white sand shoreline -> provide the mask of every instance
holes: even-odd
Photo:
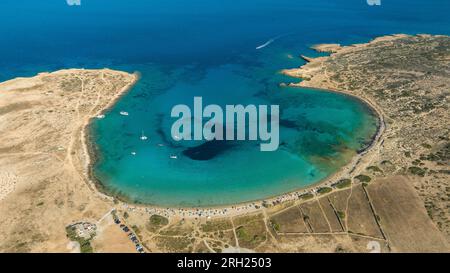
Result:
[[[344,91],[319,89],[312,87],[307,88],[317,89],[318,92],[335,92],[350,96],[359,100],[372,110],[379,120],[379,125],[377,132],[370,145],[365,148],[363,152],[353,157],[351,161],[336,172],[326,178],[308,186],[283,194],[257,200],[238,203],[231,205],[226,205],[194,207],[181,207],[162,206],[147,204],[137,204],[129,201],[126,197],[118,195],[110,194],[105,189],[101,189],[103,183],[93,176],[92,171],[91,157],[93,151],[88,152],[89,158],[86,167],[86,171],[89,177],[89,184],[93,185],[98,193],[104,198],[111,200],[115,200],[122,209],[133,211],[134,210],[142,210],[150,214],[157,214],[168,217],[193,218],[205,217],[207,218],[231,216],[254,212],[257,212],[263,209],[265,204],[274,205],[294,201],[298,201],[300,196],[307,194],[312,194],[317,195],[316,191],[322,187],[330,187],[341,179],[348,178],[357,168],[362,159],[376,147],[380,143],[385,127],[383,115],[378,106],[368,99],[354,95]],[[106,111],[115,104],[122,95],[130,90],[133,86],[127,86],[120,95],[116,96],[106,108],[95,114],[92,118]],[[90,123],[86,123],[84,131],[84,150],[92,150],[87,145],[94,145],[85,141],[89,137],[86,132]]]
[[[83,176],[90,190],[103,199],[110,202],[116,201],[115,207],[121,207],[128,210],[143,210],[151,214],[158,214],[169,217],[193,218],[202,217],[218,217],[234,215],[238,215],[246,213],[259,211],[267,205],[271,205],[300,200],[299,197],[305,194],[316,194],[317,189],[324,187],[329,187],[341,179],[348,177],[358,166],[362,158],[374,148],[379,141],[384,130],[383,116],[379,109],[374,103],[367,99],[356,96],[343,91],[318,89],[318,92],[322,91],[337,92],[357,98],[368,105],[378,116],[380,120],[380,127],[374,140],[370,146],[366,148],[364,152],[355,156],[350,162],[335,173],[324,179],[306,187],[287,193],[257,200],[228,205],[197,207],[170,207],[146,204],[135,204],[120,196],[111,195],[107,190],[103,188],[102,182],[93,176],[92,169],[95,158],[94,150],[90,143],[88,129],[91,122],[98,116],[106,112],[124,95],[131,90],[139,79],[139,75],[134,73],[134,81],[122,88],[121,91],[114,95],[106,106],[95,113],[91,113],[90,117],[82,125],[81,136],[82,146],[82,154],[85,155]],[[16,183],[11,179],[6,179],[2,179],[0,197],[3,198],[13,191]],[[63,74],[69,72],[85,71],[85,69],[66,69],[57,71],[51,73],[58,74]],[[49,74],[49,72],[44,72],[37,75],[44,75]],[[9,81],[17,81],[23,78],[17,78]],[[112,71],[109,69],[103,69],[106,71]]]

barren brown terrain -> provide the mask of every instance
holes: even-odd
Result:
[[[5,252],[62,252],[71,251],[65,230],[67,225],[81,220],[95,222],[111,209],[112,205],[111,199],[98,193],[87,177],[87,165],[89,160],[84,142],[85,127],[90,119],[98,115],[136,82],[136,76],[127,73],[108,70],[63,70],[52,73],[44,73],[32,78],[20,78],[5,82],[0,84],[0,179],[1,183],[0,200],[0,251]]]
[[[348,93],[362,98],[376,106],[383,115],[386,126],[382,144],[377,155],[371,159],[372,163],[364,174],[376,177],[388,177],[392,175],[403,175],[412,177],[411,182],[421,198],[430,216],[442,232],[450,239],[450,216],[449,212],[450,180],[450,113],[449,106],[450,82],[450,36],[410,35],[392,35],[378,38],[366,44],[360,44],[342,47],[338,45],[326,46],[322,45],[317,48],[331,52],[331,56],[311,59],[309,63],[298,69],[284,70],[285,74],[303,79],[300,83],[293,83],[289,86],[296,86],[322,88]]]

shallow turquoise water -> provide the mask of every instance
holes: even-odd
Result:
[[[238,1],[202,0],[133,0],[82,0],[81,7],[69,7],[64,0],[39,1],[25,0],[2,0],[0,4],[0,26],[0,48],[0,80],[71,67],[99,68],[108,67],[142,74],[141,80],[107,115],[106,119],[97,121],[92,125],[91,132],[99,151],[100,158],[95,167],[95,173],[109,191],[121,194],[134,201],[171,206],[200,206],[228,204],[262,198],[294,190],[314,183],[334,172],[348,160],[348,156],[362,148],[375,132],[376,120],[362,103],[352,98],[338,94],[306,89],[278,88],[280,82],[297,81],[278,74],[280,69],[300,66],[303,62],[298,55],[318,56],[309,47],[314,44],[338,42],[344,44],[366,41],[377,36],[394,33],[417,33],[450,34],[450,2],[445,0],[422,1],[414,0],[382,1],[381,7],[369,7],[364,0],[318,0],[314,1],[288,0],[252,0]],[[201,152],[214,155],[208,160],[194,160],[184,155],[183,151],[202,144],[193,142],[178,144],[169,140],[171,121],[169,114],[172,106],[179,103],[191,105],[194,96],[203,95],[204,104],[279,104],[281,112],[281,147],[277,152],[260,153],[258,143],[251,142],[222,144],[212,147],[200,146]],[[143,142],[139,138],[143,129],[150,141]],[[259,51],[255,48],[271,40],[275,40]],[[127,118],[118,114],[123,110],[131,113]],[[169,159],[172,154],[179,155],[177,160]]]
[[[276,92],[286,92],[269,99],[253,94],[244,93],[240,97],[241,101],[268,103],[278,103],[283,111],[281,118],[281,148],[275,152],[261,152],[256,142],[234,143],[223,152],[208,160],[193,160],[183,154],[183,150],[198,143],[180,144],[170,140],[170,119],[165,116],[173,100],[190,104],[191,94],[200,86],[206,88],[215,84],[217,75],[229,70],[210,71],[193,90],[187,85],[180,83],[162,95],[149,100],[149,105],[154,106],[146,112],[147,119],[143,125],[141,118],[134,120],[133,116],[142,114],[124,100],[108,114],[106,119],[95,123],[93,131],[103,157],[96,169],[96,174],[110,190],[128,197],[135,201],[169,206],[173,205],[192,206],[229,204],[239,202],[258,199],[291,191],[318,181],[336,170],[345,161],[341,156],[341,152],[360,149],[375,132],[377,122],[365,106],[355,99],[334,93],[307,89],[281,89]],[[227,92],[227,85],[214,89],[216,93],[211,96],[204,94],[211,102],[233,100],[239,97]],[[242,90],[259,90],[250,80],[230,77]],[[118,114],[119,109],[132,109],[128,118]],[[139,139],[142,128],[151,141],[144,142]],[[169,155],[178,155],[178,160],[170,159]],[[175,96],[182,91],[185,97]],[[138,153],[134,156],[130,154],[134,151]],[[165,144],[161,148],[158,144]]]
[[[258,66],[226,65],[208,69],[200,76],[189,74],[191,68],[179,68],[174,77],[175,81],[161,93],[146,97],[146,82],[141,82],[108,114],[106,119],[96,122],[93,129],[95,141],[100,146],[102,158],[96,168],[96,175],[111,191],[125,196],[135,201],[170,206],[176,205],[189,206],[221,205],[258,199],[288,192],[321,180],[345,163],[340,152],[360,149],[375,133],[377,121],[366,106],[356,99],[335,93],[308,89],[284,88],[258,81]],[[173,121],[168,114],[174,104],[193,105],[193,96],[203,96],[203,104],[278,104],[281,110],[280,149],[275,152],[261,152],[257,142],[230,142],[218,153],[206,160],[194,160],[183,154],[187,148],[203,144],[195,141],[177,143],[170,138],[170,129]],[[151,141],[139,140],[142,129]],[[124,117],[118,113],[124,109],[131,115]],[[200,152],[210,152],[211,148],[205,147]],[[178,159],[171,159],[169,155],[177,155]]]

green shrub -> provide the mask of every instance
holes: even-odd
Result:
[[[343,179],[339,181],[336,185],[336,186],[338,189],[342,189],[350,186],[351,184],[351,179]]]
[[[370,166],[366,168],[368,171],[371,171],[375,173],[383,173],[383,172],[379,167],[375,166]]]
[[[416,166],[409,167],[409,172],[415,175],[417,175],[423,177],[425,175],[426,171],[421,168]]]
[[[299,198],[303,200],[308,200],[314,197],[314,195],[310,193],[305,193],[307,194],[300,195]]]
[[[154,215],[151,216],[149,222],[150,220],[150,224],[158,226],[164,226],[168,224],[169,223],[168,219],[162,216],[154,214]]]
[[[366,175],[361,174],[355,177],[356,180],[357,178],[360,182],[364,182],[367,183],[371,181],[371,177],[370,177]]]
[[[277,232],[281,229],[280,228],[279,222],[278,224],[275,220],[271,220],[270,223],[270,224],[275,231]]]
[[[78,242],[80,246],[80,252],[83,253],[93,253],[93,249],[90,242],[94,236],[92,236],[88,239],[82,238],[77,235],[74,227],[70,226],[66,227],[66,235],[70,241]]]
[[[316,191],[320,194],[324,194],[328,193],[332,191],[332,188],[328,187],[323,187],[321,188],[320,188]]]

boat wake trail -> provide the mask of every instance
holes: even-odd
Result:
[[[255,48],[258,50],[263,48],[269,45],[275,41],[275,39],[270,39],[270,40],[263,44]]]
[[[282,35],[277,36],[273,38],[272,38],[265,43],[256,47],[256,50],[258,50],[266,47],[275,41],[289,34],[284,34]]]

